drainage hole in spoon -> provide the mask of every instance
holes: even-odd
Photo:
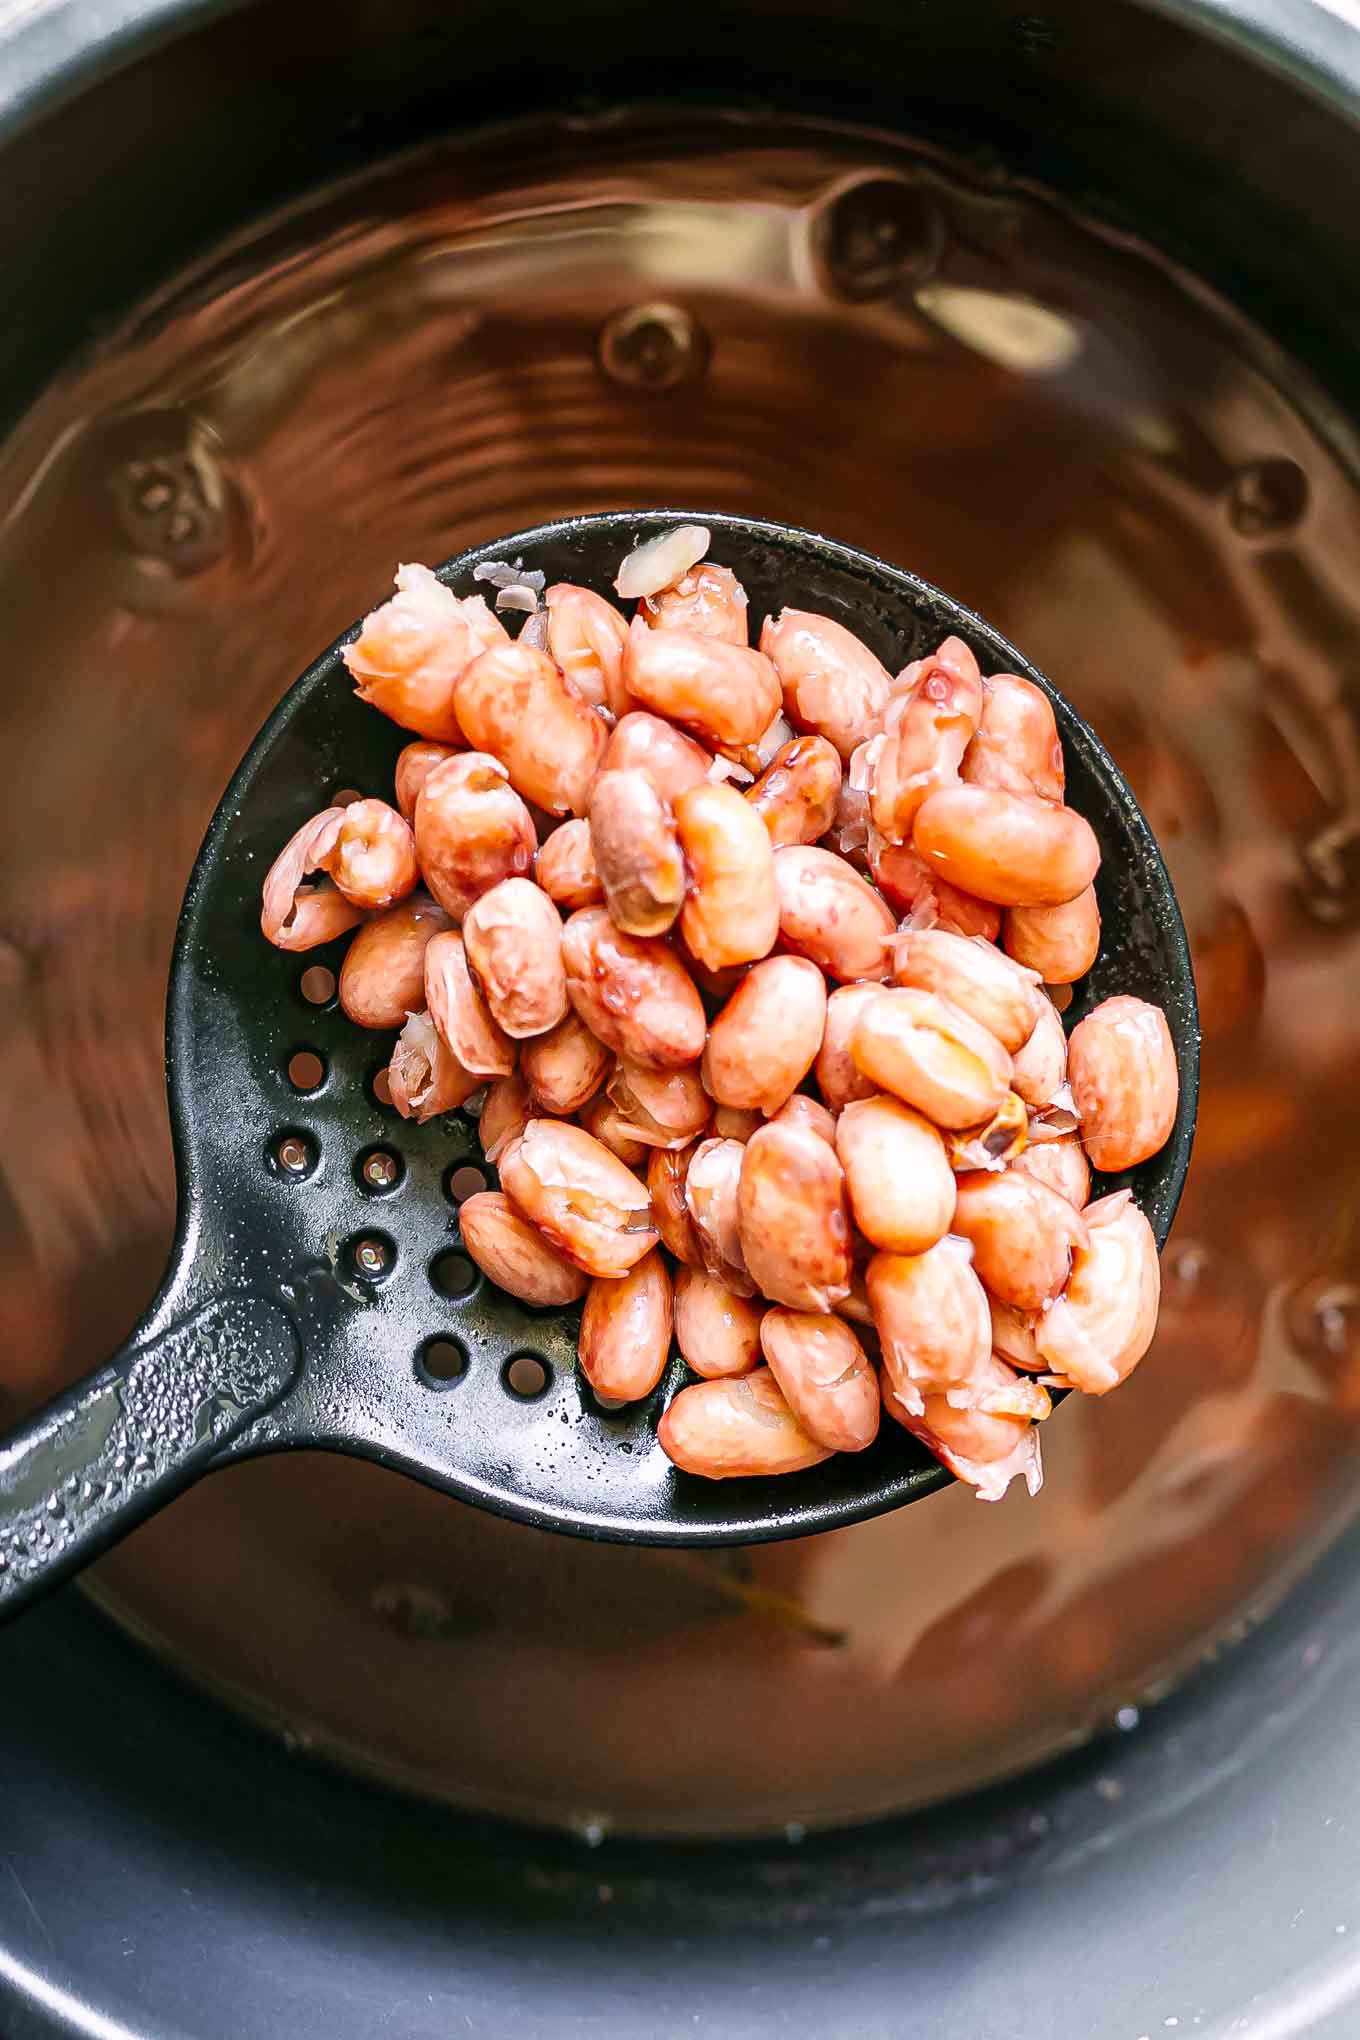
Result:
[[[552,1379],[551,1370],[541,1356],[531,1352],[523,1352],[510,1357],[502,1371],[502,1380],[507,1390],[518,1399],[528,1401],[537,1399],[545,1393]]]
[[[447,1172],[444,1182],[445,1195],[453,1205],[458,1206],[471,1197],[487,1189],[487,1175],[483,1168],[475,1164],[463,1162],[455,1165]]]
[[[458,1251],[446,1251],[440,1253],[431,1264],[429,1273],[432,1285],[439,1294],[451,1299],[465,1298],[477,1284],[478,1272],[469,1258]]]
[[[443,1391],[453,1387],[467,1372],[468,1352],[461,1342],[445,1334],[440,1334],[425,1341],[415,1356],[415,1371],[418,1380],[429,1389]]]
[[[286,1065],[287,1079],[294,1089],[303,1093],[315,1093],[324,1084],[328,1068],[323,1057],[311,1049],[296,1049],[289,1055]]]
[[[335,1000],[337,986],[336,973],[326,966],[314,964],[302,970],[298,980],[298,991],[304,1003],[315,1008],[328,1006]]]

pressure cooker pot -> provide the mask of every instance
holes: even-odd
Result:
[[[247,742],[295,674],[390,584],[391,569],[576,512],[686,502],[823,530],[947,587],[1033,655],[1109,746],[1161,841],[1187,918],[1203,1022],[1201,1120],[1151,1354],[1117,1398],[1068,1401],[1045,1427],[1046,1486],[988,1506],[962,1488],[823,1536],[727,1550],[640,1550],[560,1538],[432,1495],[379,1466],[287,1453],[219,1471],[73,1586],[0,1633],[0,2030],[7,2035],[274,2036],[849,2033],[1002,2036],[1354,2032],[1360,1555],[1360,1194],[1349,1124],[1360,1064],[1360,720],[1354,563],[1360,543],[1360,231],[1345,200],[1360,163],[1360,29],[1312,0],[1064,0],[1033,13],[981,0],[855,0],[832,15],[734,1],[669,23],[604,1],[510,17],[480,7],[48,1],[0,12],[0,245],[11,310],[0,331],[0,762],[0,1425],[24,1413],[114,1348],[147,1307],[174,1222],[161,1026],[174,919],[201,833]],[[471,1127],[447,1214],[480,1185]],[[292,1027],[304,1049],[318,1009],[299,970]],[[401,1124],[374,1098],[374,1137],[400,1153]],[[457,1378],[426,1383],[457,1421]]]

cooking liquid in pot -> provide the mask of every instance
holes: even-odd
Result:
[[[869,1817],[996,1778],[1135,1710],[1272,1597],[1345,1516],[1360,1450],[1360,1259],[1353,1104],[1360,1078],[1360,624],[1353,597],[1360,521],[1351,433],[1268,342],[1142,248],[1103,236],[1042,197],[869,136],[751,118],[683,125],[585,116],[502,132],[297,211],[177,284],[34,407],[0,458],[1,753],[7,766],[0,816],[0,1380],[12,1413],[97,1362],[142,1311],[164,1262],[174,1206],[161,1059],[163,987],[181,890],[210,811],[249,737],[296,672],[389,584],[391,569],[566,510],[675,501],[792,519],[885,554],[962,595],[1033,653],[1114,748],[1168,853],[1196,950],[1206,1038],[1199,1146],[1166,1265],[1161,1333],[1137,1377],[1108,1402],[1072,1400],[1045,1429],[1046,1488],[987,1508],[966,1491],[818,1540],[703,1557],[586,1545],[498,1522],[370,1466],[321,1457],[258,1461],[209,1480],[104,1562],[88,1584],[107,1608],[193,1676],[299,1742],[428,1795],[581,1830],[710,1835]]]

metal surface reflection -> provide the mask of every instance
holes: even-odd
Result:
[[[563,1544],[461,1511],[368,1467],[321,1461],[252,1464],[206,1485],[103,1566],[98,1589],[131,1625],[203,1680],[296,1738],[425,1792],[575,1826],[707,1833],[868,1816],[998,1775],[1133,1707],[1274,1595],[1337,1521],[1358,1449],[1354,1290],[1360,1275],[1356,1167],[1338,1117],[1360,1074],[1356,556],[1360,514],[1348,435],[1266,341],[1142,251],[1102,238],[1058,206],[866,137],[743,122],[669,131],[650,123],[511,131],[299,212],[179,284],[33,411],[0,457],[1,754],[10,765],[0,823],[0,1339],[5,1394],[16,1408],[80,1371],[134,1321],[164,1260],[173,1195],[160,1059],[163,981],[181,888],[206,820],[248,738],[291,677],[386,585],[395,559],[438,559],[485,535],[573,509],[694,500],[824,528],[954,589],[1032,651],[1116,751],[1168,853],[1196,949],[1207,1044],[1197,1159],[1168,1261],[1168,1303],[1155,1351],[1117,1400],[1067,1410],[1050,1435],[1044,1495],[984,1510],[963,1493],[817,1541],[715,1560]],[[551,1733],[522,1710],[529,1686],[551,1698]]]

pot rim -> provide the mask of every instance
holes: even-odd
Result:
[[[0,0],[0,147],[89,88],[207,21],[244,10],[254,0]],[[1211,36],[1286,79],[1338,113],[1354,121],[1360,96],[1360,17],[1339,13],[1337,0],[1133,0],[1135,4]]]

